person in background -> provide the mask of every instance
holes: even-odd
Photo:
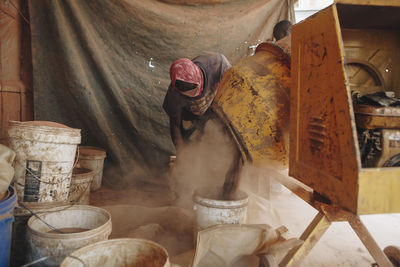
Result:
[[[291,51],[291,30],[292,24],[290,21],[286,20],[282,20],[275,25],[273,29],[273,35],[275,39],[275,44],[282,48],[284,51],[290,55]]]
[[[196,129],[202,131],[205,123],[212,114],[208,111],[210,106],[213,101],[218,89],[218,85],[225,71],[232,66],[223,54],[207,52],[200,55],[191,60],[186,58],[181,58],[173,62],[170,68],[170,76],[171,82],[164,100],[163,107],[169,117],[170,131],[171,137],[177,152],[180,150],[183,144],[189,142],[191,136]]]

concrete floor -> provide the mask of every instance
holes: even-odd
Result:
[[[129,224],[134,225],[135,217],[147,210],[159,218],[153,220],[163,226],[165,222],[156,221],[166,217],[158,216],[156,212],[165,213],[164,209],[159,207],[169,207],[174,205],[175,195],[170,193],[166,193],[166,188],[147,185],[143,185],[124,190],[115,190],[104,187],[91,194],[91,205],[106,206],[116,217],[118,213],[125,218],[113,218],[113,228],[119,230],[114,230],[111,237],[122,237],[127,236],[132,237],[132,228],[127,228],[125,216],[129,218]],[[299,237],[318,212],[284,187],[272,182],[273,189],[269,200],[258,195],[250,193],[248,212],[248,223],[265,223],[275,227],[285,225],[289,230],[288,237]],[[375,261],[369,254],[350,226],[344,222],[339,222],[332,225],[306,258],[300,266],[371,266]],[[360,217],[381,248],[391,245],[400,245],[400,214],[387,214],[383,215],[370,215]],[[183,249],[191,250],[191,241],[184,235],[190,235],[190,228],[192,224],[191,210],[179,211],[172,208],[172,213],[176,213],[187,221],[179,231],[178,242],[186,242],[186,245],[179,247],[181,253]],[[172,261],[188,267],[193,251],[177,255],[178,250],[167,247],[176,245],[176,241],[172,242],[165,240],[165,238],[174,238],[170,232],[168,236],[164,235],[164,244],[170,252]],[[151,219],[145,222],[150,223]]]

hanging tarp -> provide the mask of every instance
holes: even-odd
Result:
[[[162,108],[162,102],[169,83],[169,65],[179,57],[193,58],[203,51],[221,52],[233,63],[251,53],[251,46],[271,38],[273,25],[281,19],[287,19],[290,13],[290,1],[274,0],[247,0],[201,1],[167,1],[145,0],[106,1],[90,0],[81,1],[75,0],[30,0],[30,9],[32,40],[35,119],[55,121],[76,128],[82,129],[82,144],[103,147],[108,153],[105,179],[112,183],[118,181],[130,182],[162,180],[160,171],[167,167],[168,157],[174,150],[170,137],[168,118]]]

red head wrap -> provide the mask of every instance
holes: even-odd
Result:
[[[199,66],[198,66],[189,59],[185,58],[181,58],[173,62],[170,68],[170,75],[172,86],[180,92],[180,93],[190,97],[197,97],[202,93],[203,89],[203,77],[202,72]],[[181,91],[175,87],[175,80],[181,80],[181,81],[198,85],[197,87],[191,90],[187,91]]]

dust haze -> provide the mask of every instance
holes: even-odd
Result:
[[[192,204],[192,196],[195,189],[203,187],[210,187],[216,189],[221,189],[225,180],[225,176],[234,158],[234,154],[237,150],[236,145],[225,129],[223,124],[216,119],[208,121],[205,126],[203,135],[201,136],[200,140],[192,142],[184,147],[177,156],[169,181],[171,190],[175,192],[178,198],[175,204],[185,208],[191,208]],[[199,134],[197,131],[193,135]]]

